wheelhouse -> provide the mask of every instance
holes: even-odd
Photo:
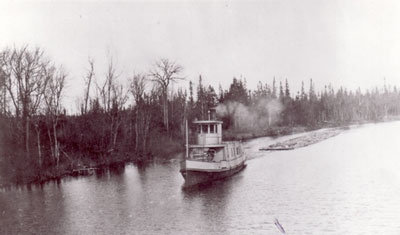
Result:
[[[196,125],[196,144],[199,145],[209,145],[222,144],[222,123],[221,121],[211,120],[207,120],[205,121],[196,121],[192,122]]]

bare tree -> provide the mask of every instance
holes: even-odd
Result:
[[[61,102],[62,94],[65,84],[65,79],[67,75],[63,69],[63,68],[58,69],[58,71],[55,67],[51,67],[46,70],[46,76],[48,81],[48,85],[44,95],[46,106],[46,114],[48,121],[48,132],[49,140],[51,144],[51,149],[52,155],[55,161],[57,166],[58,166],[60,158],[60,147],[57,136],[57,126],[59,118],[61,111]]]
[[[5,115],[7,112],[7,97],[6,80],[6,75],[1,68],[1,65],[0,68],[0,104],[0,114],[1,114]]]
[[[178,80],[183,80],[184,78],[177,76],[183,69],[182,67],[174,62],[172,62],[167,59],[161,59],[155,63],[154,68],[150,72],[150,76],[153,77],[152,81],[156,82],[160,87],[162,92],[163,104],[163,123],[166,128],[167,132],[169,131],[168,108],[168,88],[171,82],[174,82]]]
[[[37,48],[33,50],[29,50],[27,45],[19,49],[6,49],[0,53],[0,65],[5,77],[5,85],[12,101],[17,119],[21,116],[22,124],[24,131],[24,137],[25,149],[27,158],[30,158],[30,117],[35,114],[41,102],[42,97],[47,85],[47,77],[45,76],[45,72],[48,65],[48,61],[44,59],[44,53],[41,49]]]
[[[119,129],[122,122],[121,117],[121,112],[124,106],[128,99],[128,97],[127,90],[125,90],[123,85],[119,84],[114,84],[112,90],[111,98],[112,102],[112,110],[110,114],[111,116],[111,121],[112,149],[114,149],[116,145],[116,142]]]
[[[144,125],[143,132],[143,145],[142,150],[143,154],[147,154],[147,140],[149,133],[151,120],[152,114],[152,110],[151,112],[152,107],[154,107],[155,100],[157,99],[158,95],[158,90],[153,87],[149,94],[144,93],[144,103],[145,105],[143,109],[146,112],[142,112],[143,118],[143,127]]]
[[[145,87],[146,83],[146,79],[145,75],[141,74],[134,74],[130,82],[130,90],[133,96],[135,103],[135,151],[138,152],[139,150],[139,137],[142,132],[143,134],[144,123],[144,119],[140,117],[141,112],[143,115],[144,97]]]
[[[120,113],[128,98],[127,92],[122,85],[118,84],[117,80],[118,76],[112,59],[111,59],[107,70],[105,82],[101,86],[97,85],[97,92],[100,97],[101,104],[104,111],[110,119],[110,141],[109,151],[115,150],[116,142],[119,128],[121,124],[121,118]]]
[[[84,101],[84,114],[88,113],[87,112],[87,109],[90,92],[91,83],[95,74],[94,73],[94,62],[93,60],[89,58],[88,62],[90,67],[88,71],[87,72],[85,79],[86,87]]]
[[[101,86],[97,85],[97,90],[100,97],[100,100],[103,108],[106,113],[110,112],[112,107],[113,97],[113,93],[115,96],[115,91],[116,86],[118,86],[116,83],[118,76],[116,72],[115,66],[112,59],[110,59],[106,74],[106,78],[104,82]]]

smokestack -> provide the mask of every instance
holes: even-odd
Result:
[[[216,120],[216,109],[214,108],[210,108],[209,112],[208,110],[209,120]]]

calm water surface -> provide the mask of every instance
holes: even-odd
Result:
[[[258,148],[266,146],[274,140],[267,138],[256,139],[245,144],[247,154],[252,158],[242,172],[227,180],[215,182],[210,186],[189,190],[182,190],[183,179],[179,173],[179,162],[175,161],[167,164],[152,164],[146,167],[130,165],[118,170],[88,177],[68,178],[58,182],[51,182],[41,186],[36,186],[0,191],[0,234],[260,234],[281,234],[273,222],[277,217],[288,234],[400,234],[400,122],[387,123],[367,125],[345,131],[337,136],[314,145],[292,151],[278,152],[259,152]]]

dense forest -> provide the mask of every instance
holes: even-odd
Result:
[[[25,46],[20,48],[6,48],[0,52],[0,185],[5,182],[20,183],[32,182],[68,174],[72,169],[87,166],[105,166],[119,162],[134,161],[143,161],[154,158],[165,158],[182,150],[184,142],[184,122],[207,117],[207,110],[216,107],[218,117],[223,120],[226,138],[237,138],[290,133],[297,128],[301,130],[344,125],[360,122],[375,122],[398,117],[400,112],[400,92],[395,86],[385,85],[363,92],[359,89],[352,91],[341,87],[335,90],[331,85],[327,85],[323,90],[317,91],[311,78],[298,92],[291,92],[288,80],[278,81],[274,78],[268,82],[259,82],[257,88],[253,90],[247,88],[246,80],[234,78],[227,90],[219,86],[217,91],[210,85],[203,84],[202,77],[194,78],[182,78],[183,68],[178,64],[167,59],[158,60],[149,72],[132,74],[129,80],[129,87],[123,86],[113,61],[109,61],[106,75],[96,74],[95,61],[88,59],[87,73],[82,75],[86,85],[82,89],[82,94],[79,113],[67,114],[63,106],[63,96],[68,78],[68,72],[48,59],[42,49]],[[189,89],[172,89],[172,84],[185,79],[189,84]]]

